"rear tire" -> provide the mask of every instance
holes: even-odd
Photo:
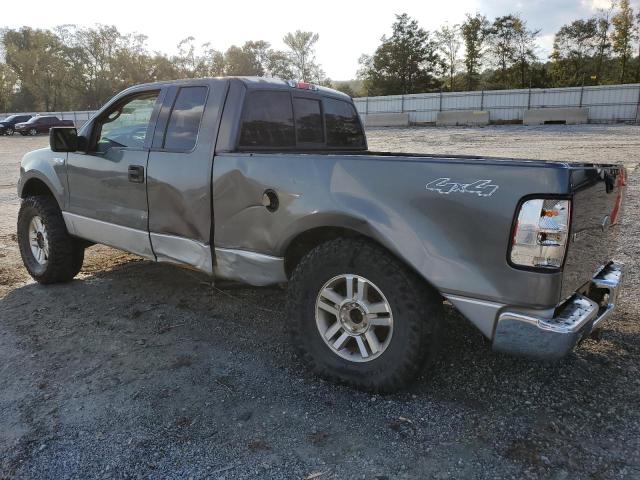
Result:
[[[295,269],[289,284],[287,306],[287,317],[290,323],[293,343],[305,365],[322,377],[358,388],[379,392],[391,392],[404,387],[416,377],[436,356],[443,316],[441,296],[421,278],[383,248],[364,239],[336,239],[320,245],[307,254]]]
[[[30,196],[23,200],[19,211],[17,229],[19,247],[24,265],[33,279],[40,283],[47,284],[65,282],[72,280],[82,268],[84,257],[84,248],[81,241],[69,235],[60,210],[57,203],[51,196]]]
[[[11,136],[15,133],[14,132],[13,128],[9,127],[5,130],[5,135],[10,136]]]

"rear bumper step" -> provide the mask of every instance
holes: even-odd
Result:
[[[557,308],[551,318],[546,318],[525,312],[514,310],[504,310],[499,315],[493,340],[493,350],[542,359],[557,359],[564,356],[580,341],[601,325],[614,309],[623,277],[623,265],[611,262],[594,276],[592,280]]]

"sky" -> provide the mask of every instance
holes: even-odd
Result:
[[[363,2],[354,0],[278,1],[251,0],[199,1],[183,0],[179,2],[156,1],[152,3],[138,0],[113,0],[95,3],[31,0],[28,8],[3,8],[0,17],[0,27],[18,28],[22,26],[37,28],[48,28],[63,24],[89,26],[98,23],[114,25],[123,33],[140,33],[148,35],[148,48],[171,54],[177,51],[176,46],[180,40],[189,36],[195,37],[198,44],[209,42],[214,48],[223,51],[233,44],[241,44],[248,40],[268,40],[274,48],[285,49],[282,38],[286,32],[302,29],[320,33],[315,55],[328,77],[334,80],[345,80],[355,78],[360,54],[373,54],[383,34],[390,34],[395,14],[406,13],[417,20],[424,29],[433,30],[446,23],[453,25],[464,20],[465,13],[481,12],[490,18],[511,13],[520,13],[532,29],[540,29],[539,56],[546,57],[550,52],[554,34],[560,26],[574,19],[590,16],[598,8],[607,6],[610,0],[413,0],[371,1]]]

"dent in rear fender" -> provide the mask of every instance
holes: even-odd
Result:
[[[367,156],[363,155],[269,154],[225,154],[215,157],[213,188],[216,247],[235,248],[281,257],[289,243],[298,235],[311,228],[339,226],[352,229],[372,237],[407,263],[442,293],[492,301],[506,304],[547,307],[558,303],[561,275],[516,270],[508,265],[506,259],[511,226],[518,201],[525,195],[536,193],[566,193],[569,178],[563,166],[542,166],[536,163],[464,159]],[[440,178],[449,178],[461,185],[492,178],[491,184],[499,187],[489,196],[481,196],[462,191],[444,195],[426,188],[427,184]],[[267,188],[275,190],[279,196],[281,208],[272,213],[261,205],[262,195]]]
[[[20,179],[18,185],[18,195],[22,197],[23,189],[31,179],[37,179],[43,182],[49,189],[56,199],[62,210],[66,207],[67,178],[66,175],[66,161],[67,153],[61,153],[53,152],[48,148],[44,148],[27,153],[22,159],[20,169]]]

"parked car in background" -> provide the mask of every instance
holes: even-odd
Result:
[[[14,125],[14,130],[22,135],[36,135],[40,133],[49,133],[50,128],[62,126],[74,127],[74,122],[70,120],[60,120],[57,116],[39,116],[30,118],[29,120],[23,123],[18,123]]]
[[[19,123],[23,123],[29,121],[32,117],[32,115],[12,115],[0,121],[0,135],[13,135],[15,129],[15,125]]]

